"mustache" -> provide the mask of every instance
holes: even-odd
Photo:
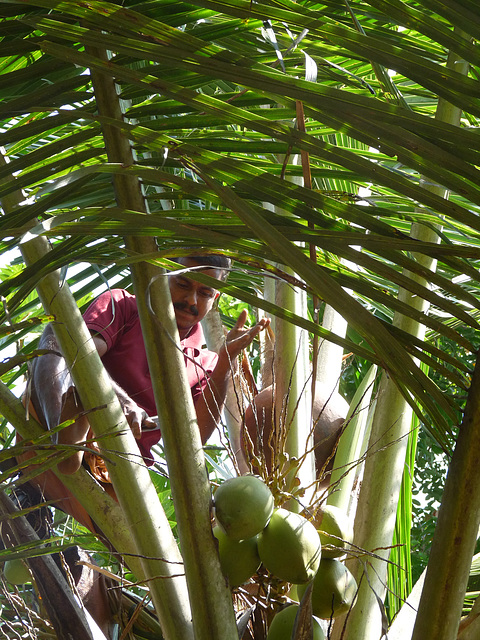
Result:
[[[188,303],[184,302],[175,302],[173,305],[175,310],[185,311],[185,310],[195,317],[199,315],[199,311],[195,305],[188,305]]]

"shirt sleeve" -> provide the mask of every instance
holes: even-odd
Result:
[[[92,332],[98,333],[105,341],[107,345],[107,351],[112,348],[130,326],[138,312],[136,310],[135,298],[125,290],[121,289],[113,289],[102,294],[95,300],[91,304],[88,308],[83,317],[88,329]]]

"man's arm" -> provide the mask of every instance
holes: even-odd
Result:
[[[155,428],[157,425],[139,405],[134,402],[123,388],[115,382],[108,373],[114,390],[119,400],[128,423],[136,439],[140,439],[142,427],[147,428]],[[107,343],[100,335],[93,335],[93,340],[100,357],[103,357],[107,351]]]
[[[252,328],[248,329],[244,327],[247,317],[247,311],[243,309],[235,325],[227,335],[225,343],[219,352],[216,366],[208,380],[208,384],[195,402],[196,415],[203,445],[212,434],[219,421],[225,400],[229,380],[232,374],[232,367],[237,367],[237,358],[245,348],[249,346],[257,335],[270,324],[270,319],[264,318]]]
[[[41,356],[34,361],[30,374],[32,404],[42,424],[49,429],[53,429],[59,424],[68,420],[76,420],[70,425],[62,429],[58,434],[58,443],[66,445],[79,444],[85,440],[89,429],[88,418],[84,415],[80,415],[83,410],[77,394],[66,363],[52,329],[51,325],[47,325],[40,339],[39,348],[48,349],[52,352]],[[112,380],[112,385],[119,399],[127,420],[135,437],[140,438],[142,424],[148,428],[156,426],[155,422],[148,418],[146,412],[137,405],[120,386]],[[76,472],[81,465],[83,457],[83,451],[75,451],[71,457],[59,463],[58,468],[62,473],[70,474]],[[105,342],[100,336],[94,336],[93,340],[101,357],[108,350]]]

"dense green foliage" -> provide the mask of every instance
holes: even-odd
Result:
[[[156,234],[163,254],[193,242],[230,249],[251,265],[281,256],[319,296],[336,306],[362,338],[347,341],[346,347],[385,365],[404,387],[410,388],[439,430],[449,430],[444,418],[456,414],[455,398],[438,393],[416,370],[413,384],[405,350],[436,366],[452,387],[464,387],[467,368],[452,355],[431,346],[425,351],[391,328],[389,320],[394,309],[410,314],[468,349],[472,344],[444,319],[444,313],[475,329],[476,290],[474,261],[478,232],[475,213],[478,199],[476,160],[476,51],[466,35],[449,33],[448,17],[400,4],[385,24],[380,7],[356,2],[352,7],[300,3],[283,7],[227,4],[220,9],[209,5],[132,5],[132,10],[101,3],[85,6],[64,2],[48,15],[48,1],[5,5],[2,81],[4,143],[11,163],[0,171],[5,181],[0,193],[4,199],[22,187],[30,203],[18,212],[6,210],[3,250],[13,246],[36,215],[42,222],[34,230],[64,240],[56,246],[49,269],[82,259],[100,265],[129,261],[117,236],[135,233]],[[400,268],[422,273],[411,252],[417,246],[406,235],[413,220],[433,225],[442,244],[423,246],[419,252],[439,258],[437,273],[428,275],[435,288],[429,291]],[[125,172],[141,177],[152,216],[148,219],[114,206],[110,173]],[[97,114],[88,68],[105,78],[111,73],[119,83],[127,119],[114,123]],[[101,127],[108,124],[132,138],[138,159],[135,167],[121,167],[105,155]],[[465,120],[461,130],[432,120],[438,96],[464,108]],[[21,301],[34,283],[28,270],[1,286],[6,297],[22,285],[8,312],[16,323]],[[400,304],[394,296],[400,283],[429,300],[433,305],[428,317]],[[448,48],[471,63],[469,76],[444,69]],[[319,266],[315,268],[291,245],[301,240],[315,246]],[[432,180],[451,190],[450,203],[421,187]],[[313,181],[311,191],[282,179],[303,174]],[[268,202],[289,214],[281,218],[258,207]],[[297,152],[309,153],[309,166],[293,164]],[[306,119],[297,120],[297,101],[302,101]],[[468,286],[456,284],[458,274],[469,276]],[[339,285],[351,287],[356,300],[343,293]],[[359,186],[368,189],[365,201],[359,194]],[[110,52],[107,61],[98,46]],[[444,215],[444,231],[437,226]],[[464,15],[455,15],[464,27]]]
[[[451,452],[462,413],[478,346],[480,211],[479,137],[480,97],[478,46],[480,10],[474,0],[447,3],[388,0],[251,2],[246,0],[177,2],[125,2],[29,0],[0,4],[0,129],[4,149],[0,161],[0,255],[43,233],[52,244],[48,259],[29,268],[19,256],[0,271],[0,383],[13,389],[21,381],[46,317],[34,288],[44,273],[76,265],[67,275],[81,309],[106,282],[130,287],[129,265],[142,259],[125,248],[126,237],[155,236],[159,252],[147,258],[168,268],[167,256],[180,255],[192,246],[224,251],[237,260],[220,305],[227,325],[244,304],[292,320],[318,336],[340,343],[351,356],[345,363],[341,391],[349,400],[372,361],[386,369],[414,408],[425,432],[418,441],[413,492],[422,494],[413,523],[414,577],[426,563],[437,502],[441,496],[438,478],[446,470],[442,451]],[[311,297],[309,318],[300,318],[262,299],[262,276],[289,278],[280,264],[292,268]],[[114,176],[136,177],[142,182],[148,214],[125,207],[111,185]],[[315,325],[315,301],[332,305],[350,323],[344,340]],[[136,162],[128,167],[104,148],[106,136],[130,140]],[[427,325],[427,339],[419,342],[391,323],[396,312]],[[124,114],[107,115],[101,88],[116,81]],[[422,312],[397,297],[402,288],[427,302]],[[415,224],[431,229],[436,241],[425,242],[409,237]],[[13,443],[12,428],[2,419],[0,436],[5,452]],[[460,127],[445,122],[442,115],[452,105],[461,111]],[[253,372],[259,371],[258,351],[253,352]],[[427,269],[420,260],[430,257],[437,263]],[[168,505],[168,486],[158,486]]]

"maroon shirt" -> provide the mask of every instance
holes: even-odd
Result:
[[[90,305],[84,315],[85,322],[90,331],[100,334],[107,344],[107,351],[102,358],[105,367],[112,379],[123,388],[128,395],[151,417],[157,413],[135,296],[122,289],[113,289],[102,294]],[[218,358],[217,354],[203,348],[204,340],[203,330],[198,322],[192,329],[187,337],[180,343],[183,350],[188,380],[194,401],[202,392],[207,383],[207,376],[213,371]],[[136,442],[147,464],[152,464],[150,448],[160,440],[161,435],[158,429],[142,431],[141,439]]]

